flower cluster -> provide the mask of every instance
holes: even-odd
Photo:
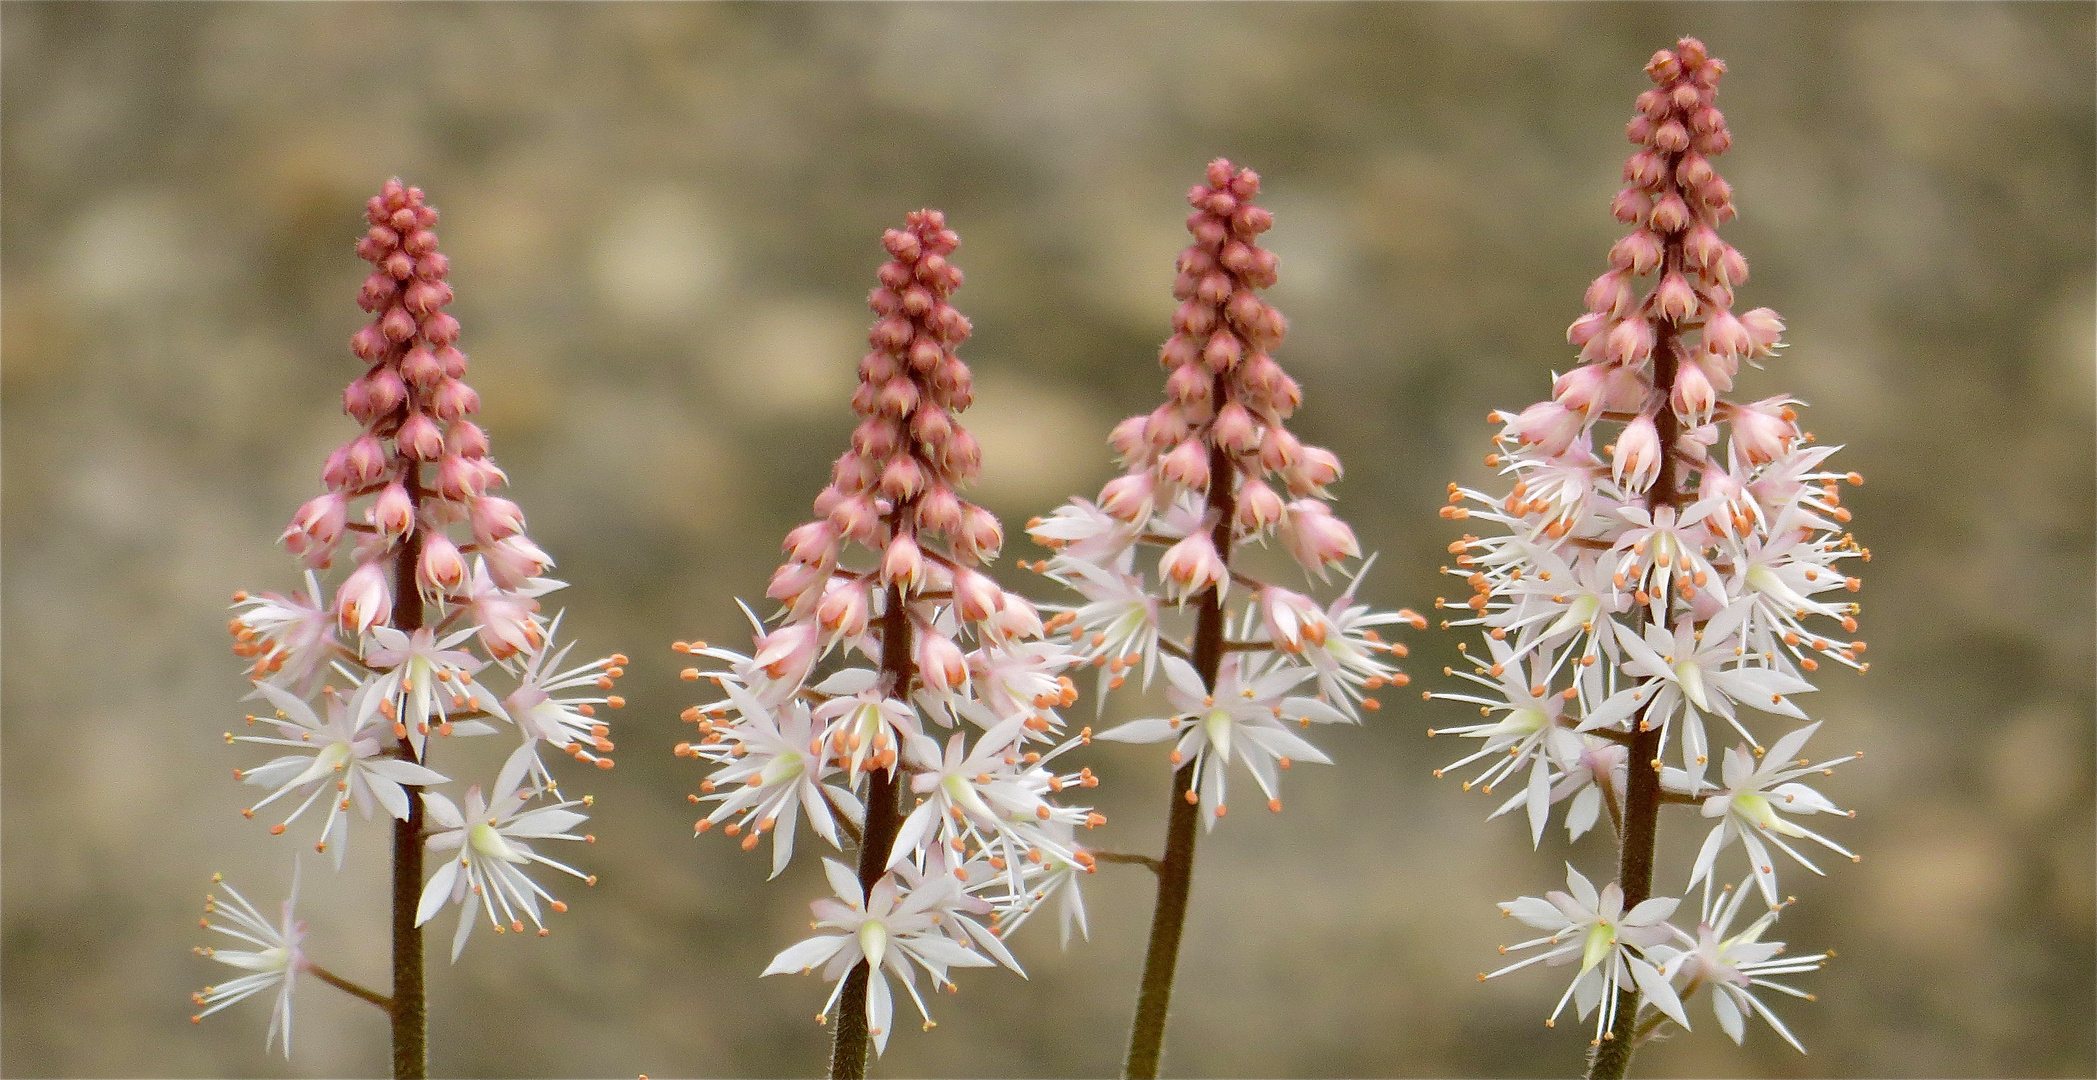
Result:
[[[280,836],[310,813],[319,818],[315,846],[341,868],[354,808],[367,821],[375,808],[417,830],[426,812],[442,829],[424,837],[444,860],[427,884],[417,925],[451,900],[462,905],[454,960],[482,909],[498,931],[522,931],[527,917],[545,934],[539,901],[566,910],[523,871],[536,862],[594,882],[594,878],[531,851],[522,839],[590,840],[567,831],[584,817],[568,808],[589,800],[526,805],[558,791],[537,752],[541,744],[609,769],[610,731],[596,709],[624,704],[611,690],[625,660],[617,655],[563,669],[571,645],[556,644],[559,620],[541,617],[539,597],[564,585],[542,576],[553,561],[526,536],[519,506],[493,493],[507,478],[488,456],[488,436],[472,420],[479,398],[466,382],[457,320],[443,310],[453,297],[434,228],[438,216],[420,191],[395,180],[367,203],[368,230],[356,251],[375,268],[359,291],[359,305],[374,317],[350,342],[368,369],[344,391],[344,408],[364,429],[330,456],[321,477],[328,491],[300,508],[281,540],[307,567],[303,591],[235,595],[234,652],[251,661],[252,698],[268,707],[246,720],[275,734],[225,736],[227,742],[271,746],[281,755],[233,775],[268,792],[244,813],[250,817],[274,804],[291,808],[269,831]],[[467,813],[432,788],[450,780],[430,767],[431,737],[495,734],[507,722],[519,737],[487,798],[476,785],[466,793]],[[351,568],[329,597],[320,581],[347,542]],[[288,1026],[289,978],[300,968],[295,959],[274,969],[287,981],[274,1026]],[[503,695],[489,684],[498,673],[515,687]],[[297,958],[296,937],[270,946]]]
[[[1151,413],[1125,419],[1111,434],[1126,473],[1106,484],[1096,502],[1078,498],[1029,524],[1030,535],[1055,553],[1038,567],[1084,599],[1057,611],[1050,624],[1069,633],[1073,649],[1099,669],[1100,700],[1138,670],[1146,688],[1161,667],[1173,716],[1126,723],[1095,737],[1126,742],[1174,741],[1171,764],[1192,769],[1186,799],[1199,804],[1210,827],[1227,812],[1227,769],[1234,759],[1244,764],[1272,810],[1280,810],[1278,773],[1296,761],[1331,762],[1295,730],[1315,723],[1360,722],[1360,711],[1379,707],[1373,691],[1408,682],[1390,660],[1406,647],[1383,641],[1376,628],[1402,622],[1424,628],[1425,619],[1409,611],[1375,612],[1355,599],[1365,562],[1338,597],[1323,606],[1301,592],[1252,578],[1230,564],[1239,548],[1275,537],[1305,572],[1326,580],[1332,567],[1361,554],[1354,533],[1325,503],[1342,467],[1333,452],[1301,443],[1285,425],[1302,400],[1299,386],[1270,355],[1285,334],[1285,319],[1257,293],[1276,281],[1277,259],[1255,241],[1273,222],[1271,213],[1251,202],[1260,188],[1258,174],[1218,159],[1189,194],[1191,244],[1179,257],[1173,334],[1160,351],[1168,399]],[[1200,625],[1188,641],[1166,631],[1167,608],[1182,608],[1192,598],[1207,612],[1214,639],[1205,643]],[[1158,549],[1155,582],[1137,556],[1146,545]],[[1233,616],[1232,598],[1247,599]]]
[[[1813,764],[1793,759],[1818,724],[1792,730],[1769,745],[1750,728],[1751,712],[1804,721],[1794,696],[1816,689],[1805,677],[1826,661],[1864,670],[1847,560],[1870,558],[1847,531],[1837,483],[1862,478],[1827,469],[1834,448],[1815,446],[1785,396],[1740,403],[1728,397],[1740,366],[1776,352],[1783,323],[1767,308],[1733,315],[1734,291],[1747,277],[1746,261],[1715,230],[1735,214],[1730,188],[1710,164],[1731,142],[1713,98],[1725,65],[1690,38],[1653,56],[1628,135],[1637,144],[1612,209],[1633,230],[1614,246],[1568,334],[1581,363],[1555,380],[1552,397],[1517,413],[1495,413],[1497,451],[1485,459],[1513,484],[1499,496],[1453,485],[1444,518],[1491,524],[1449,546],[1473,595],[1443,624],[1481,627],[1486,656],[1466,654],[1477,691],[1426,695],[1477,704],[1483,722],[1432,731],[1478,741],[1450,770],[1483,763],[1464,788],[1515,787],[1494,815],[1523,810],[1535,842],[1558,804],[1576,840],[1606,813],[1622,844],[1626,878],[1605,888],[1598,904],[1585,880],[1571,873],[1572,896],[1502,905],[1528,924],[1552,931],[1548,960],[1584,959],[1571,993],[1583,1016],[1601,1002],[1597,1041],[1613,1036],[1615,986],[1626,986],[1686,1028],[1676,990],[1747,985],[1717,971],[1708,942],[1670,959],[1672,900],[1650,899],[1652,817],[1663,802],[1697,806],[1716,822],[1687,879],[1710,890],[1718,859],[1737,839],[1772,913],[1780,906],[1768,843],[1820,873],[1787,839],[1808,838],[1848,857],[1849,852],[1785,817],[1841,811],[1796,778],[1852,758]],[[1751,998],[1714,1006],[1736,1040],[1743,1006],[1775,1019]],[[1713,749],[1738,736],[1713,778]]]
[[[862,419],[814,507],[817,518],[791,531],[766,595],[781,605],[770,625],[752,615],[756,643],[749,656],[700,642],[678,642],[676,650],[721,663],[715,670],[686,669],[686,680],[709,680],[721,694],[683,713],[699,734],[676,751],[713,767],[691,802],[712,805],[696,832],[719,830],[752,850],[770,833],[774,876],[789,863],[802,816],[816,836],[842,850],[847,835],[861,848],[859,873],[828,862],[837,898],[815,902],[819,928],[842,930],[785,950],[765,974],[819,967],[840,984],[861,960],[873,974],[860,1007],[877,1048],[886,1047],[891,1004],[885,971],[901,979],[924,1014],[910,975],[912,961],[944,985],[948,966],[1017,965],[997,937],[1058,893],[1067,933],[1084,922],[1075,876],[1093,867],[1075,832],[1104,820],[1084,808],[1058,804],[1058,792],[1096,784],[1090,771],[1061,772],[1054,761],[1068,745],[1060,713],[1077,695],[1064,671],[1077,657],[1048,639],[1034,605],[1001,587],[982,569],[1001,548],[1002,531],[994,515],[956,494],[979,470],[979,445],[955,419],[971,402],[971,375],[956,353],[971,325],[948,301],[963,276],[948,260],[959,241],[940,213],[927,209],[883,237],[890,256],[868,301],[877,315],[852,406]],[[905,787],[919,800],[906,816],[900,798]]]

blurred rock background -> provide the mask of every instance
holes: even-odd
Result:
[[[1833,751],[1868,751],[1821,788],[1860,815],[1832,831],[1866,856],[1820,880],[1792,870],[1784,939],[1842,955],[1781,1010],[1813,1052],[1801,1058],[1759,1027],[1738,1050],[1708,1023],[1641,1056],[1644,1075],[2089,1075],[2093,1067],[2093,76],[2090,5],[171,5],[14,3],[0,41],[0,228],[4,228],[4,762],[0,762],[0,1066],[10,1076],[368,1075],[386,1069],[385,1025],[369,1006],[304,982],[291,1062],[263,1053],[260,1002],[190,1026],[188,992],[221,972],[188,952],[211,870],[273,906],[293,846],[234,813],[253,797],[226,774],[255,756],[220,743],[244,688],[223,636],[228,594],[297,581],[274,537],[352,425],[336,406],[351,375],[361,202],[394,174],[431,192],[495,452],[571,590],[562,597],[586,648],[632,654],[617,771],[580,778],[599,800],[585,865],[603,876],[544,941],[485,935],[433,976],[433,1067],[440,1075],[814,1075],[826,1060],[815,979],[756,977],[769,955],[803,934],[815,860],[766,885],[764,860],[690,831],[673,638],[744,639],[731,596],[755,597],[845,438],[880,230],[931,204],[960,230],[985,471],[977,493],[1009,527],[1106,478],[1108,426],[1156,402],[1185,189],[1218,154],[1262,171],[1293,331],[1280,356],[1306,388],[1297,430],[1349,464],[1340,507],[1382,559],[1367,591],[1382,605],[1430,605],[1453,528],[1434,514],[1447,480],[1483,481],[1488,409],[1531,403],[1572,357],[1561,336],[1619,227],[1607,215],[1645,57],[1690,32],[1733,65],[1721,95],[1737,144],[1721,162],[1744,212],[1727,233],[1755,265],[1741,301],[1784,313],[1792,349],[1742,390],[1810,400],[1809,424],[1870,481],[1846,496],[1875,559],[1864,576],[1871,674],[1827,673],[1812,705]],[[1172,1075],[1560,1075],[1579,1066],[1578,1024],[1544,1029],[1557,974],[1476,983],[1512,930],[1492,903],[1557,886],[1564,857],[1606,874],[1606,839],[1530,852],[1484,798],[1428,776],[1453,750],[1421,736],[1452,709],[1396,700],[1368,728],[1334,734],[1335,769],[1293,774],[1287,814],[1237,817],[1206,840],[1166,1066]],[[939,1030],[897,1034],[881,1075],[1107,1075],[1118,1068],[1151,894],[1141,870],[1107,866],[1088,884],[1094,939],[1060,954],[1047,926],[1016,939],[1033,979],[970,972],[934,1003]],[[364,831],[339,878],[309,859],[305,912],[322,962],[383,987],[383,844]],[[1105,847],[1153,849],[1167,778],[1155,748],[1100,747]],[[1420,686],[1454,658],[1455,634],[1411,634]],[[1685,816],[1662,828],[1678,869],[1703,828]]]

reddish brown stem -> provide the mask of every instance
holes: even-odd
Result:
[[[395,822],[392,893],[392,943],[393,989],[391,1009],[394,1076],[399,1080],[420,1080],[427,1075],[427,1012],[422,931],[415,921],[423,881],[423,805],[419,796],[410,797],[408,819]],[[425,614],[416,578],[419,552],[415,533],[403,539],[395,567],[393,627],[409,634],[422,627]],[[418,464],[406,468],[405,485],[419,521],[423,491]],[[402,760],[420,762],[405,735],[397,743]]]
[[[898,805],[897,773],[877,768],[869,777],[865,827],[858,868],[861,886],[868,894],[886,871],[902,818]],[[862,1080],[865,1075],[871,1034],[867,1023],[866,994],[872,972],[863,959],[847,976],[839,1001],[829,1076],[843,1080]],[[882,669],[890,696],[908,702],[911,682],[916,673],[912,656],[912,633],[905,594],[900,584],[889,586],[882,623]],[[909,511],[898,510],[892,523],[899,526]]]
[[[1199,816],[1198,800],[1192,799],[1194,767],[1191,761],[1175,771],[1164,856],[1156,868],[1159,881],[1151,932],[1124,1072],[1130,1080],[1153,1080],[1158,1074],[1179,949],[1190,899]],[[1206,688],[1214,690],[1224,651],[1225,612],[1217,586],[1212,586],[1200,596],[1192,654],[1192,663]],[[1218,515],[1211,539],[1227,570],[1232,551],[1235,510],[1234,463],[1223,449],[1211,446],[1208,504]],[[1225,401],[1225,380],[1216,377],[1213,401]]]

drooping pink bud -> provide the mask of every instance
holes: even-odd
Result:
[[[484,496],[472,501],[469,513],[470,527],[477,543],[485,546],[522,532],[525,527],[525,520],[520,507],[510,500],[495,496]]]
[[[418,582],[425,595],[440,596],[461,592],[466,580],[467,568],[456,545],[441,531],[429,530],[424,532],[417,569]]]
[[[980,562],[988,561],[996,557],[1002,546],[1002,529],[994,514],[977,505],[967,504],[964,508],[962,528],[955,539],[958,553]]]
[[[418,412],[410,415],[402,424],[395,436],[396,442],[403,454],[414,460],[426,462],[436,460],[442,455],[443,447],[442,433],[430,417]]]
[[[914,659],[925,686],[935,694],[948,694],[959,690],[967,685],[969,678],[968,665],[958,646],[949,637],[935,631],[928,631],[920,634],[914,644]]]
[[[1154,484],[1152,473],[1148,469],[1128,474],[1110,481],[1102,488],[1098,505],[1109,515],[1126,522],[1136,522],[1148,515],[1152,507]]]
[[[400,373],[408,383],[425,392],[434,387],[445,375],[442,363],[437,358],[426,346],[417,345],[406,353],[400,364]]]
[[[1740,324],[1744,329],[1752,346],[1754,356],[1761,357],[1771,355],[1780,345],[1784,324],[1778,314],[1768,307],[1753,309],[1739,316]]]
[[[1697,427],[1708,421],[1717,403],[1717,393],[1704,368],[1694,361],[1679,365],[1671,395],[1671,407],[1688,427]]]
[[[1617,484],[1628,493],[1641,494],[1650,488],[1658,476],[1661,460],[1661,449],[1654,417],[1651,413],[1642,413],[1626,425],[1618,438],[1612,464],[1612,472]]]
[[[1147,417],[1138,415],[1128,418],[1117,424],[1110,434],[1109,443],[1123,459],[1125,464],[1129,464],[1147,446],[1145,431]]]
[[[869,543],[875,534],[879,520],[872,496],[864,492],[839,501],[829,512],[829,521],[839,534],[862,543]]]
[[[1655,344],[1655,331],[1651,323],[1641,317],[1634,317],[1619,324],[1609,333],[1604,354],[1613,362],[1621,364],[1642,364],[1650,357]]]
[[[397,481],[386,486],[375,500],[371,512],[371,524],[377,529],[379,534],[390,541],[404,537],[414,525],[414,505],[404,486]]]
[[[752,662],[772,679],[789,683],[797,683],[803,679],[820,654],[819,626],[811,622],[790,622],[758,639]]]
[[[1270,471],[1282,471],[1295,464],[1302,455],[1303,445],[1295,435],[1284,427],[1276,427],[1265,433],[1259,454],[1260,464]]]
[[[553,560],[526,537],[520,534],[499,541],[491,547],[483,548],[483,555],[492,580],[501,588],[513,590],[527,587],[533,578],[541,576],[553,566]]]
[[[1201,490],[1206,488],[1210,476],[1208,447],[1200,440],[1188,439],[1162,458],[1159,465],[1159,472],[1165,478],[1191,489]]]
[[[1183,600],[1215,585],[1221,592],[1227,590],[1228,571],[1206,530],[1197,530],[1168,549],[1159,562],[1159,575],[1166,585],[1168,594]]]
[[[387,464],[385,451],[377,438],[366,432],[343,447],[342,482],[338,489],[356,490],[369,487],[384,476]]]
[[[880,576],[885,583],[901,584],[906,590],[915,590],[924,566],[922,551],[909,534],[899,534],[892,539],[885,549]]]
[[[832,571],[829,564],[789,561],[776,569],[767,587],[766,596],[790,607],[795,606],[808,591],[828,580]]]
[[[1608,378],[1608,368],[1593,365],[1582,365],[1556,377],[1553,389],[1553,399],[1564,408],[1584,414],[1590,413],[1603,398]]]
[[[1324,576],[1327,565],[1360,556],[1360,548],[1350,527],[1332,513],[1325,503],[1314,499],[1300,499],[1286,506],[1277,534],[1285,547],[1305,570]]]
[[[1281,471],[1292,494],[1299,496],[1321,495],[1326,487],[1340,478],[1343,470],[1337,455],[1322,447],[1305,446],[1297,462]]]
[[[1324,644],[1330,626],[1326,614],[1309,597],[1283,588],[1268,586],[1259,592],[1263,624],[1271,641],[1285,653],[1302,653],[1307,646],[1316,647]]]
[[[1280,520],[1283,510],[1282,501],[1272,488],[1261,479],[1254,477],[1246,480],[1239,490],[1236,511],[1236,521],[1241,530],[1247,534],[1256,533]]]
[[[484,431],[477,425],[468,421],[459,420],[451,423],[445,435],[444,448],[446,454],[470,458],[484,458],[488,451],[488,440]]]
[[[837,578],[831,581],[816,610],[816,617],[823,629],[832,634],[854,639],[866,631],[869,620],[870,603],[866,583],[861,579]]]
[[[324,568],[329,564],[346,522],[346,498],[339,492],[331,491],[308,501],[300,507],[280,539],[293,554],[301,556],[306,565],[316,568]]]
[[[337,590],[335,608],[338,619],[346,630],[362,636],[372,624],[390,621],[392,612],[392,597],[387,581],[388,563],[383,559],[374,559],[359,565]]]
[[[1789,398],[1775,397],[1745,405],[1732,406],[1728,411],[1734,446],[1749,463],[1756,465],[1767,464],[1786,453],[1798,436],[1797,425],[1790,417]]]
[[[1263,434],[1262,427],[1245,407],[1234,401],[1226,404],[1219,410],[1210,435],[1216,444],[1235,454],[1244,454],[1256,449]]]
[[[1680,272],[1671,270],[1663,276],[1654,294],[1655,309],[1662,318],[1674,322],[1686,321],[1698,310],[1698,300],[1695,292]]]
[[[478,393],[469,385],[458,379],[446,378],[439,385],[431,399],[431,411],[437,418],[448,421],[455,421],[480,410]]]

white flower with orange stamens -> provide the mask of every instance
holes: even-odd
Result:
[[[524,931],[524,918],[529,918],[543,936],[547,933],[538,901],[545,898],[554,913],[565,912],[568,907],[527,876],[524,869],[534,863],[549,866],[594,885],[596,877],[536,853],[526,841],[555,839],[594,842],[594,837],[575,835],[567,831],[588,817],[567,808],[590,805],[590,800],[572,800],[526,809],[526,804],[539,790],[526,786],[532,748],[527,744],[510,755],[498,776],[494,790],[501,793],[490,803],[475,784],[466,791],[464,811],[441,793],[424,793],[424,804],[435,830],[428,835],[426,849],[443,857],[422,892],[414,924],[421,927],[449,902],[462,906],[450,956],[456,961],[471,933],[477,908],[485,912],[498,933]]]
[[[299,863],[295,860],[291,892],[282,905],[280,923],[272,924],[241,893],[215,873],[212,880],[230,897],[230,904],[208,895],[203,926],[255,947],[251,949],[198,947],[197,954],[248,972],[230,982],[207,987],[192,996],[192,1002],[205,1008],[190,1017],[193,1023],[247,998],[274,989],[276,993],[264,1048],[271,1048],[281,1033],[284,1055],[289,1060],[292,1038],[292,997],[298,974],[308,967],[301,945],[307,928],[295,915],[299,886]],[[208,916],[219,915],[226,921],[213,923]]]
[[[332,848],[335,867],[341,869],[347,846],[348,820],[344,813],[353,803],[366,821],[371,818],[374,801],[396,819],[407,820],[411,804],[403,787],[447,783],[447,777],[415,763],[385,755],[396,743],[384,724],[359,724],[364,699],[374,691],[371,683],[362,684],[353,695],[327,690],[324,721],[301,699],[270,683],[257,683],[254,695],[270,702],[276,716],[260,720],[276,725],[281,737],[231,736],[228,741],[287,747],[296,751],[249,770],[235,770],[237,780],[275,790],[242,813],[247,816],[285,796],[304,794],[304,799],[283,822],[271,827],[272,834],[280,834],[318,800],[326,797],[328,810],[315,849],[325,853]]]

